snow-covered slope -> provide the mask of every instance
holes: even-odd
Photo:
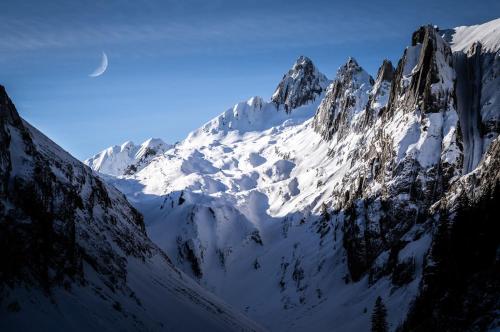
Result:
[[[447,205],[447,200],[457,190],[457,184],[484,164],[479,161],[488,153],[495,161],[500,122],[498,67],[498,54],[485,49],[475,52],[453,51],[442,32],[431,26],[423,26],[414,33],[396,68],[384,60],[374,80],[353,58],[349,58],[325,89],[326,79],[306,57],[300,57],[280,83],[270,102],[254,97],[233,107],[189,135],[186,139],[152,160],[138,173],[108,179],[144,214],[147,231],[153,240],[172,257],[173,263],[215,293],[273,331],[308,330],[364,331],[369,329],[371,313],[376,297],[381,296],[387,308],[390,329],[417,330],[431,298],[437,315],[426,322],[426,330],[443,330],[439,322],[462,316],[455,328],[483,330],[496,324],[490,315],[498,308],[493,301],[483,299],[495,298],[499,288],[490,272],[475,282],[491,282],[493,296],[474,297],[471,291],[445,284],[447,272],[453,273],[441,252],[435,253],[443,241],[437,234],[441,226],[454,233],[454,208],[460,208],[462,201]],[[498,243],[488,237],[484,251],[490,259],[481,266],[470,267],[463,275],[482,273],[494,266]],[[445,309],[449,299],[465,301],[472,305]],[[472,218],[463,221],[472,238],[482,231],[471,226]],[[489,167],[488,178],[498,182],[497,169]],[[463,43],[460,36],[448,33],[456,45]],[[470,203],[480,211],[485,198]],[[469,192],[482,192],[484,184],[479,185]],[[483,307],[484,316],[474,311],[473,307]],[[433,268],[437,270],[439,279],[432,279]],[[481,72],[473,79],[465,73]],[[447,287],[454,290],[453,296],[446,295]],[[460,57],[465,57],[465,64],[459,64]],[[444,208],[436,211],[437,202]]]
[[[2,86],[0,88],[0,331],[100,331],[167,330],[184,331],[209,330],[213,331],[260,330],[259,326],[231,308],[174,267],[169,257],[147,237],[142,217],[115,188],[104,183],[86,166],[72,157],[37,130],[20,118]]]
[[[160,139],[156,138],[150,138],[140,145],[136,145],[132,142],[128,141],[119,146],[113,146],[104,150],[92,157],[84,161],[84,163],[96,171],[107,175],[118,176],[126,174],[132,174],[141,169],[152,159],[156,156],[161,154],[171,147]]]
[[[500,18],[482,24],[470,26],[461,26],[454,29],[445,30],[445,38],[450,44],[454,52],[457,51],[467,52],[475,42],[480,42],[484,51],[487,52],[494,53],[500,50]]]

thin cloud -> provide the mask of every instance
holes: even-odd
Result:
[[[275,15],[268,14],[248,17],[232,17],[228,19],[212,20],[197,20],[180,22],[170,21],[124,23],[87,23],[83,22],[67,23],[59,26],[41,19],[3,19],[0,23],[0,52],[4,53],[56,48],[64,48],[85,47],[99,45],[121,45],[143,43],[157,43],[157,48],[166,45],[183,52],[198,52],[197,48],[203,50],[217,48],[239,48],[258,50],[262,49],[300,46],[333,45],[376,38],[389,38],[398,34],[381,23],[369,18],[357,19],[359,24],[345,23],[332,17],[331,19],[320,19],[310,14],[287,14]]]

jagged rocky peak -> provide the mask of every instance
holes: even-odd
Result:
[[[390,82],[393,80],[395,69],[393,66],[391,61],[387,59],[384,59],[382,64],[378,70],[377,75],[376,83],[385,81]]]
[[[355,58],[351,57],[348,57],[348,59],[346,63],[342,66],[340,67],[339,72],[352,73],[360,72],[363,70],[361,66],[358,63]],[[339,75],[338,73],[337,76]]]
[[[395,81],[392,87],[388,108],[391,114],[398,108],[404,108],[408,111],[412,111],[416,109],[427,113],[432,112],[437,112],[454,106],[455,91],[454,93],[455,72],[452,66],[452,54],[450,46],[445,42],[439,34],[439,29],[430,25],[420,27],[412,36],[412,45],[406,48],[402,58],[399,62],[395,75]]]
[[[286,112],[289,112],[293,109],[306,104],[311,101],[315,100],[326,88],[329,82],[326,76],[319,71],[308,57],[300,56],[289,71],[284,75],[282,80],[276,89],[271,99],[278,107],[283,106]]]
[[[335,80],[331,83],[327,90],[325,97],[321,103],[315,115],[314,122],[315,131],[321,134],[323,138],[328,140],[332,138],[335,133],[339,131],[343,132],[349,125],[364,109],[368,102],[370,92],[374,84],[374,80],[357,62],[354,58],[350,57],[346,63],[338,69]]]
[[[412,45],[406,49],[395,73],[388,62],[384,63],[378,73],[377,82],[367,82],[362,70],[356,62],[350,59],[340,70],[316,115],[315,128],[324,138],[332,140],[330,157],[345,156],[343,161],[350,168],[343,180],[345,184],[334,197],[346,197],[336,202],[338,208],[344,210],[343,244],[347,255],[347,263],[352,280],[359,280],[368,272],[372,281],[381,277],[373,265],[377,256],[392,246],[397,251],[394,239],[399,239],[425,215],[424,211],[439,197],[458,172],[461,162],[460,144],[457,131],[458,119],[454,105],[454,73],[451,62],[451,52],[449,47],[437,34],[434,27],[423,27],[413,35]],[[374,109],[383,110],[390,87],[391,112],[381,111],[382,119]],[[404,284],[403,278],[396,272],[392,276],[394,284]],[[379,198],[385,202],[380,206],[376,203]],[[380,98],[383,91],[386,97],[385,101]],[[381,228],[373,227],[380,221]],[[380,220],[374,215],[383,215]],[[361,137],[355,145],[357,135]],[[350,144],[350,149],[342,149]],[[360,205],[360,199],[366,200]],[[383,86],[385,91],[378,90]],[[369,98],[368,104],[363,101]],[[385,268],[392,269],[388,264]]]
[[[387,128],[400,144],[405,142],[398,138],[398,133],[395,129],[398,121],[409,126],[402,126],[399,132],[406,131],[405,139],[417,134],[420,138],[418,154],[410,153],[398,153],[397,161],[401,164],[401,171],[406,167],[410,169],[419,168],[423,171],[430,169],[437,174],[432,176],[425,175],[427,184],[423,186],[423,191],[438,192],[446,189],[450,181],[457,176],[462,164],[462,146],[460,136],[458,132],[459,125],[456,103],[456,75],[453,66],[453,58],[450,46],[444,41],[436,27],[427,25],[419,28],[412,36],[412,45],[406,48],[396,70],[391,88],[390,98],[383,119],[385,123],[394,123],[394,126]],[[437,191],[435,185],[444,186]]]
[[[368,106],[370,111],[371,111],[376,115],[382,108],[386,107],[389,99],[391,84],[394,78],[395,70],[390,60],[385,59],[382,64],[378,70],[376,79],[371,92],[370,93],[370,101]],[[374,119],[371,116],[370,119]]]

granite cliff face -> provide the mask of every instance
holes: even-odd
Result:
[[[410,260],[398,262],[388,256],[387,261],[376,260],[382,252],[390,250],[390,256],[397,255],[407,242],[408,234],[414,232],[426,218],[427,209],[445,192],[451,181],[461,174],[462,152],[458,129],[458,115],[455,107],[454,86],[455,78],[450,47],[445,43],[434,28],[426,25],[413,34],[411,46],[406,49],[394,73],[390,63],[384,62],[380,69],[375,83],[352,59],[342,67],[314,117],[314,128],[330,144],[329,156],[349,165],[332,198],[333,217],[343,224],[343,242],[347,255],[347,262],[352,280],[357,281],[367,273],[371,282],[396,271],[400,274],[410,274],[398,269],[415,270]],[[392,276],[399,284],[411,281],[406,277]],[[390,94],[385,98],[386,104],[380,102],[376,99],[388,91],[390,85]]]

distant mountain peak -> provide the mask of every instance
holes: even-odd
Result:
[[[357,73],[359,72],[365,74],[365,76],[369,75],[358,63],[356,59],[353,57],[348,57],[347,61],[338,69],[337,74],[337,78],[344,73],[348,72]]]
[[[379,68],[377,73],[377,77],[376,81],[392,81],[393,77],[394,77],[395,69],[391,61],[387,59],[384,59],[382,64]]]
[[[313,62],[312,61],[309,57],[302,55],[300,55],[297,59],[293,67],[293,69],[298,70],[298,67],[303,66],[314,66]]]
[[[329,87],[324,98],[319,107],[315,116],[314,123],[315,130],[328,140],[338,131],[345,131],[355,115],[360,113],[364,109],[368,102],[370,92],[374,83],[373,79],[357,62],[353,57],[349,57],[345,63],[338,69],[336,77]]]
[[[355,67],[359,66],[359,65],[355,58],[350,56],[349,56],[347,61],[346,64],[348,65],[355,66]]]
[[[119,146],[118,145],[110,147],[104,150],[90,158],[83,162],[97,172],[115,176],[128,175],[132,174],[140,170],[144,166],[153,158],[159,154],[164,152],[172,146],[157,138],[150,138],[140,145],[136,145],[131,141],[127,141]]]
[[[310,59],[305,56],[299,56],[290,70],[286,73],[276,89],[271,99],[278,107],[283,106],[286,112],[290,112],[293,109],[306,104],[316,99],[326,88],[329,82],[326,76],[320,72],[318,70]]]
[[[384,59],[381,66],[379,67],[376,78],[371,91],[370,92],[369,104],[367,106],[368,109],[372,111],[372,112],[367,113],[367,124],[369,124],[376,119],[380,111],[386,107],[389,100],[391,85],[394,78],[395,73],[395,69],[393,66],[391,61],[387,59]]]

